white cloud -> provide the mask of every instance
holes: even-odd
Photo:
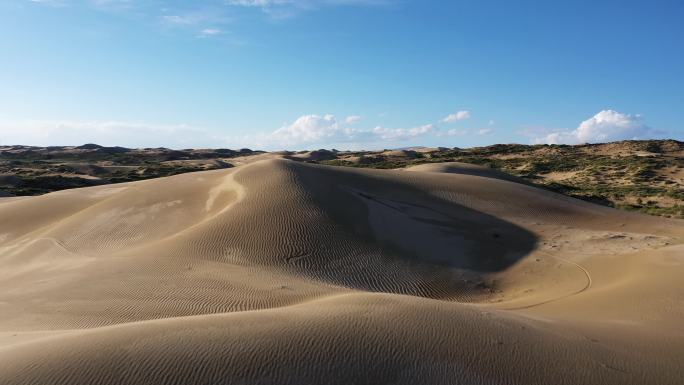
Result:
[[[431,124],[421,126],[407,129],[401,128],[388,128],[379,126],[372,129],[371,132],[374,135],[379,139],[386,140],[404,140],[419,137],[431,133],[435,132],[435,127]]]
[[[494,132],[491,128],[483,128],[478,130],[466,129],[450,129],[445,132],[437,131],[436,134],[438,136],[464,136],[468,135],[473,136],[473,135],[482,136],[488,135]]]
[[[339,121],[333,114],[320,115],[312,114],[302,116],[272,131],[242,135],[232,135],[185,124],[156,124],[133,122],[109,121],[42,121],[0,122],[0,144],[55,145],[77,145],[90,142],[108,146],[141,147],[158,147],[162,146],[174,148],[223,147],[235,148],[246,147],[257,149],[275,150],[285,149],[294,150],[326,147],[341,147],[355,149],[389,148],[396,147],[398,143],[410,141],[413,145],[425,140],[438,140],[443,137],[487,135],[492,132],[488,127],[480,130],[458,129],[443,129],[434,124],[427,124],[410,127],[388,127],[384,126],[360,127],[361,117],[354,115],[348,116]]]
[[[314,114],[301,116],[291,123],[286,124],[272,132],[245,136],[238,138],[235,142],[257,148],[276,149],[298,149],[318,147],[345,146],[351,148],[381,148],[388,142],[399,142],[437,134],[437,128],[431,124],[408,128],[394,128],[379,126],[372,128],[355,128],[350,126],[346,117],[343,122],[338,121],[334,115],[318,115]],[[355,123],[355,119],[350,119]]]
[[[108,146],[141,147],[157,147],[164,146],[173,148],[202,147],[215,146],[222,139],[211,131],[183,124],[174,125],[152,124],[136,122],[102,121],[22,121],[18,122],[0,122],[0,144],[7,145],[15,144],[44,146],[63,145],[78,145],[86,143],[95,143]]]
[[[462,129],[451,129],[446,132],[447,137],[448,136],[463,136],[468,134],[469,132],[468,130]]]
[[[575,130],[559,130],[545,134],[544,136],[534,138],[533,142],[539,144],[573,144],[607,142],[630,139],[642,139],[654,134],[656,132],[643,123],[640,115],[634,115],[626,114],[613,110],[603,110],[592,117],[584,121]]]
[[[205,37],[203,38],[215,36],[222,34],[224,32],[220,29],[216,28],[206,28],[202,30],[201,30],[199,34],[199,37]]]
[[[198,19],[187,16],[173,15],[165,15],[161,17],[164,21],[170,24],[179,25],[191,25],[196,23]]]
[[[334,116],[329,114],[324,116],[314,115],[305,115],[298,118],[291,124],[285,125],[266,136],[266,138],[280,143],[288,144],[320,142],[333,136],[340,132],[339,126]]]
[[[468,136],[473,137],[491,135],[494,131],[489,127],[478,129],[444,129],[435,124],[426,124],[413,127],[388,127],[379,125],[371,128],[357,126],[362,120],[360,116],[352,115],[339,120],[333,115],[319,115],[313,114],[301,116],[291,123],[286,124],[273,132],[267,133],[247,135],[239,139],[239,143],[246,143],[248,147],[271,149],[298,149],[320,147],[338,147],[362,149],[383,148],[391,148],[393,143],[410,141],[435,140],[441,137],[447,137]],[[457,119],[467,119],[470,115],[469,111],[460,111],[452,115]]]
[[[362,118],[361,116],[352,115],[347,117],[346,116],[345,123],[350,124],[354,124],[360,122]]]
[[[471,115],[470,111],[464,110],[454,113],[449,115],[442,120],[445,123],[452,123],[458,121],[469,119]]]

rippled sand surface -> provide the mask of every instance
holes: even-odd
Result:
[[[126,184],[71,190],[26,199],[0,198],[0,384],[180,384],[682,384],[684,370],[684,222],[617,211],[534,188],[509,177],[458,164],[401,171],[335,168],[266,157],[232,169],[202,172]]]

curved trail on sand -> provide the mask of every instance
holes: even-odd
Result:
[[[592,280],[590,272],[586,268],[581,265],[577,263],[564,258],[559,257],[545,252],[538,252],[538,253],[555,259],[568,264],[572,265],[576,267],[583,272],[585,276],[587,281],[584,287],[574,292],[564,295],[546,300],[540,302],[522,306],[507,308],[500,308],[500,310],[510,311],[527,309],[558,301],[580,294],[586,291],[591,288],[592,284]]]

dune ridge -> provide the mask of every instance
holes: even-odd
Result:
[[[237,167],[110,186],[88,187],[24,199],[2,198],[0,207],[0,383],[13,384],[195,384],[238,383],[479,384],[554,383],[677,384],[684,367],[678,358],[684,353],[684,305],[683,221],[623,212],[562,196],[480,170],[415,166],[407,171],[353,169],[316,165],[265,156]]]

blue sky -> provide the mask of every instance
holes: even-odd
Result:
[[[572,143],[660,137],[684,139],[684,1],[517,1],[470,0],[434,1],[390,0],[1,0],[0,11],[0,144],[67,145],[87,142],[134,147],[245,147],[269,149],[305,149],[309,148],[368,149],[405,147],[413,145],[463,147],[501,143]]]

